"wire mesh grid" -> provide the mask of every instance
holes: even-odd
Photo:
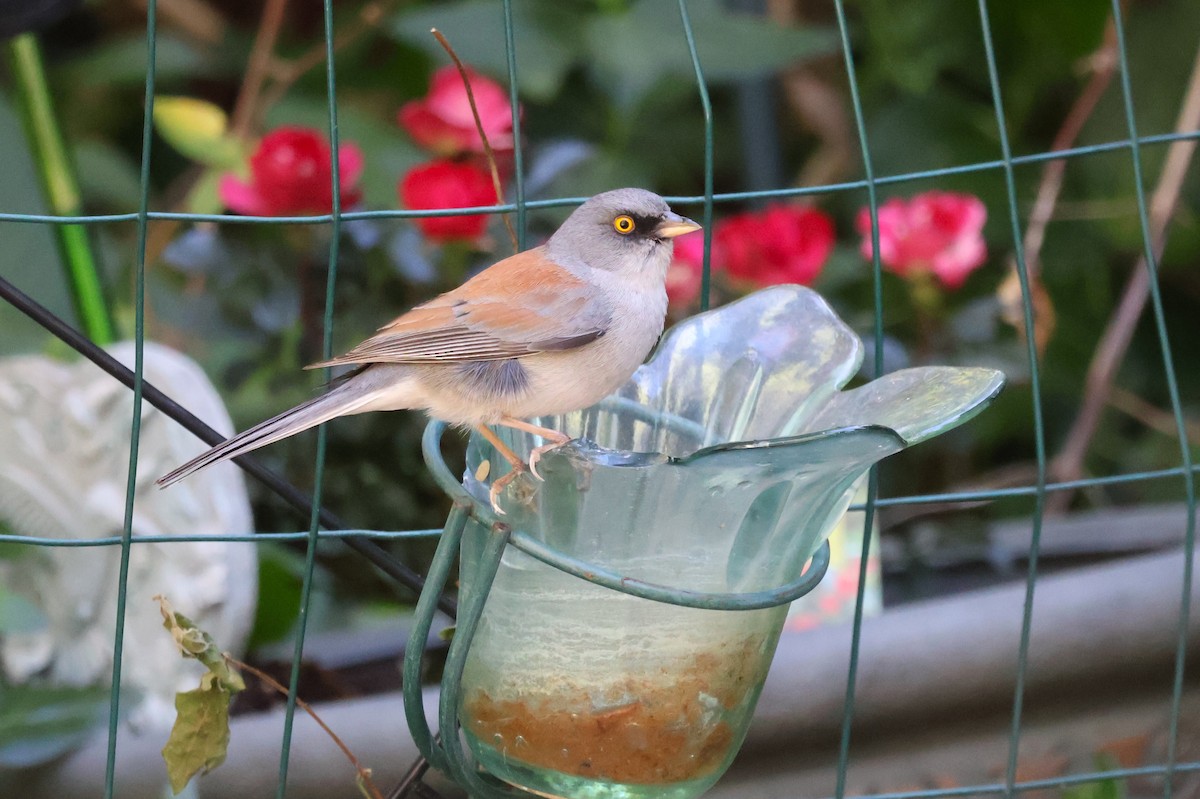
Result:
[[[1139,136],[1120,0],[1112,0],[1126,138],[1105,143],[1024,155],[1012,153],[987,0],[978,0],[979,31],[987,68],[1001,157],[970,164],[890,175],[876,175],[861,101],[844,1],[833,2],[865,178],[820,186],[714,194],[714,131],[712,106],[686,0],[678,0],[678,34],[685,38],[704,115],[704,183],[702,195],[669,197],[669,202],[702,203],[705,238],[702,308],[709,298],[711,234],[715,204],[852,191],[867,192],[873,250],[875,374],[882,373],[885,310],[882,290],[877,190],[882,186],[997,170],[1003,174],[1012,247],[1017,262],[1032,400],[1037,474],[1033,484],[992,490],[880,497],[874,469],[864,507],[866,528],[870,530],[877,508],[954,501],[982,501],[1013,497],[1032,498],[1032,546],[1028,562],[1006,767],[1001,781],[943,789],[874,793],[874,799],[907,799],[994,794],[1008,797],[1021,792],[1139,776],[1162,776],[1164,799],[1172,797],[1174,774],[1200,771],[1200,762],[1180,761],[1178,751],[1196,526],[1195,472],[1160,290],[1142,166],[1142,149],[1200,137],[1200,131]],[[1115,768],[1046,779],[1018,779],[1018,764],[1033,611],[1039,578],[1039,546],[1046,499],[1051,492],[1150,480],[1175,480],[1183,485],[1187,517],[1177,635],[1165,758],[1160,763],[1134,768]],[[1040,374],[1031,295],[1013,170],[1022,165],[1121,151],[1129,153],[1152,311],[1179,449],[1178,467],[1098,476],[1080,480],[1049,481]],[[332,159],[333,208],[331,214],[304,216],[232,216],[151,211],[150,207],[151,135],[155,97],[156,1],[147,0],[147,64],[141,158],[141,201],[136,213],[73,216],[0,212],[0,222],[64,225],[137,222],[134,368],[128,371],[3,280],[3,297],[131,386],[136,410],[145,398],[210,442],[221,438],[143,380],[147,225],[154,220],[233,223],[330,225],[323,350],[331,358],[334,299],[338,283],[340,229],[346,221],[375,218],[409,218],[447,214],[514,213],[521,247],[525,244],[526,214],[530,208],[573,205],[583,198],[526,200],[517,91],[517,49],[512,0],[497,4],[497,19],[505,36],[515,144],[514,201],[506,205],[429,211],[389,210],[342,212],[338,158]],[[307,542],[300,615],[295,642],[277,788],[279,798],[286,793],[296,692],[312,590],[316,545],[321,538],[337,538],[351,543],[393,578],[414,588],[422,579],[370,542],[436,534],[432,531],[349,530],[320,505],[327,438],[323,427],[318,431],[313,492],[307,496],[258,466],[247,469],[295,505],[309,507],[308,532],[205,537],[201,540],[244,541],[303,541]],[[123,534],[75,541],[0,534],[0,542],[37,546],[119,547],[121,551],[104,795],[113,798],[122,674],[125,608],[132,546],[201,539],[184,536],[133,536],[141,414],[135,411],[130,424],[130,445]],[[835,797],[845,796],[851,749],[865,580],[859,579],[849,662]],[[339,132],[332,1],[323,0],[329,138],[333,152],[338,152]],[[871,538],[865,535],[861,563],[865,571]],[[453,614],[454,604],[447,599],[441,607]]]

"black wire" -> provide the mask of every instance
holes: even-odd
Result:
[[[423,756],[419,756],[414,762],[392,791],[388,794],[387,799],[404,799],[412,794],[421,799],[441,799],[440,794],[422,780],[430,767],[429,763]],[[440,740],[440,734],[434,737],[435,744]]]
[[[134,373],[83,334],[0,276],[0,297],[126,386],[132,388],[134,384]],[[348,535],[337,537],[391,578],[419,594],[425,583],[425,577],[397,559],[371,539],[359,536]],[[251,456],[240,456],[232,461],[282,499],[306,521],[312,509],[312,497],[263,465]],[[219,444],[226,438],[147,381],[143,381],[143,399],[209,445]],[[320,525],[330,530],[346,529],[347,525],[326,508],[319,508]],[[437,607],[452,619],[456,616],[457,606],[455,601],[443,593],[438,598]]]

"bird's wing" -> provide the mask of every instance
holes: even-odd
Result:
[[[543,351],[571,349],[593,341],[606,333],[612,317],[605,300],[587,283],[547,260],[543,248],[535,248],[502,260],[456,289],[414,308],[380,329],[378,333],[343,355],[308,367],[385,362],[411,364],[451,363],[508,359]]]

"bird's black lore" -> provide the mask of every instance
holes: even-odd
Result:
[[[635,228],[638,233],[644,235],[651,235],[655,229],[663,220],[662,215],[654,215],[632,214],[631,215],[635,222]]]

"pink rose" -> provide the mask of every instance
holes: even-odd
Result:
[[[464,152],[483,153],[483,146],[461,77],[456,67],[447,66],[438,70],[432,78],[429,91],[424,98],[406,103],[398,113],[398,122],[418,144],[440,155],[456,155]],[[513,149],[513,122],[508,92],[493,80],[468,69],[468,76],[482,125],[492,148],[498,152]]]
[[[401,180],[398,191],[402,204],[407,208],[417,210],[487,206],[496,202],[496,194],[490,174],[472,163],[443,160],[437,160],[411,169]],[[486,215],[459,215],[415,218],[415,222],[427,238],[437,241],[478,239],[486,229],[487,219]]]
[[[775,204],[760,212],[748,212],[726,218],[714,227],[713,260],[734,280],[760,287],[785,283],[811,284],[819,275],[833,247],[835,234],[832,220],[823,212],[813,207]]]
[[[983,264],[987,257],[986,244],[981,233],[987,214],[984,204],[974,195],[930,191],[906,200],[899,198],[891,198],[879,208],[880,260],[885,268],[903,277],[930,272],[949,290],[961,287],[970,273]],[[861,250],[865,258],[872,258],[870,218],[868,209],[862,208],[858,215],[856,226],[863,238]]]
[[[232,174],[222,175],[218,188],[220,199],[231,210],[245,215],[286,216],[310,213],[330,213],[333,206],[331,149],[325,137],[312,129],[295,126],[283,126],[263,136],[249,161],[250,177],[248,182]],[[361,199],[361,191],[357,185],[364,168],[364,159],[360,150],[352,143],[344,143],[339,148],[339,186],[343,205],[353,205]]]

